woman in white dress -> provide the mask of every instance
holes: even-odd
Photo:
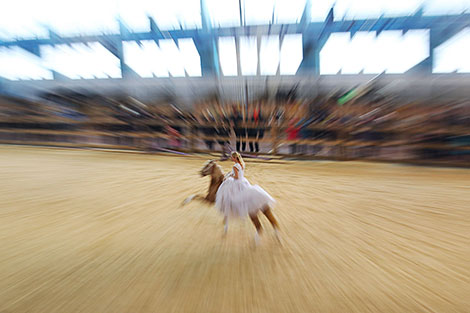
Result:
[[[251,185],[244,176],[245,164],[242,157],[238,152],[234,151],[231,155],[231,159],[235,163],[231,172],[227,174],[223,182],[218,189],[216,196],[216,207],[224,216],[224,234],[226,234],[228,229],[228,219],[233,217],[242,218],[249,216],[256,228],[255,241],[257,244],[259,241],[259,236],[262,232],[262,228],[258,216],[258,212],[261,211],[268,218],[275,230],[276,237],[278,237],[278,231],[279,227],[277,221],[272,213],[271,208],[276,202],[264,189],[257,185]]]

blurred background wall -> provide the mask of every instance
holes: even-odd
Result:
[[[65,144],[83,147],[95,145],[137,149],[160,147],[191,151],[222,151],[224,142],[238,149],[236,143],[260,141],[262,148],[256,152],[341,159],[364,158],[407,160],[444,160],[452,164],[468,162],[469,149],[470,43],[470,2],[462,0],[359,1],[269,0],[210,0],[140,1],[118,0],[68,2],[52,0],[35,1],[4,1],[0,15],[0,141],[4,143]],[[169,144],[175,133],[182,138],[177,146]],[[236,110],[241,114],[241,125],[236,120]],[[166,130],[169,125],[178,133]]]

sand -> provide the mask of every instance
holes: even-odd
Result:
[[[260,246],[255,247],[253,240],[254,229],[248,220],[231,223],[227,237],[223,239],[222,219],[213,207],[197,201],[180,208],[181,201],[190,194],[205,191],[209,180],[197,174],[207,157],[184,157],[24,147],[2,146],[0,150],[0,313],[25,312],[135,312],[267,312],[470,312],[470,170],[417,167],[386,164],[350,162],[321,162],[247,163],[246,177],[252,182],[260,184],[279,201],[274,211],[282,227],[282,244],[277,243],[266,219],[262,219],[265,231]],[[222,162],[224,169],[230,169],[230,162]]]

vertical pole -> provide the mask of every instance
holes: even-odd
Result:
[[[242,6],[241,1],[243,0],[239,0],[239,14],[240,26],[244,26],[244,23],[242,13]]]

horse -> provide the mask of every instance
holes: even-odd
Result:
[[[200,194],[192,195],[184,200],[183,205],[187,204],[193,200],[201,200],[213,204],[215,203],[217,191],[218,189],[229,173],[225,174],[224,173],[221,166],[217,162],[216,160],[208,160],[204,165],[200,173],[202,177],[209,176],[209,174],[211,178],[209,188],[206,196]],[[271,208],[267,205],[259,209],[266,217],[269,221],[273,227],[275,231],[275,235],[278,241],[280,241],[279,236],[279,226],[277,221],[272,212]],[[257,214],[253,214],[255,215],[250,215],[250,218],[255,227],[257,231],[255,238],[256,244],[258,244],[259,239],[258,235],[262,232],[262,227]],[[224,217],[224,236],[227,232],[228,228],[228,222],[227,217]]]
[[[224,180],[225,176],[221,166],[217,164],[216,160],[208,160],[204,165],[200,173],[202,177],[210,175],[211,177],[209,188],[208,192],[206,196],[200,194],[192,195],[184,200],[183,205],[188,203],[193,200],[201,200],[207,202],[211,204],[215,203],[216,198],[216,194],[218,189]]]

